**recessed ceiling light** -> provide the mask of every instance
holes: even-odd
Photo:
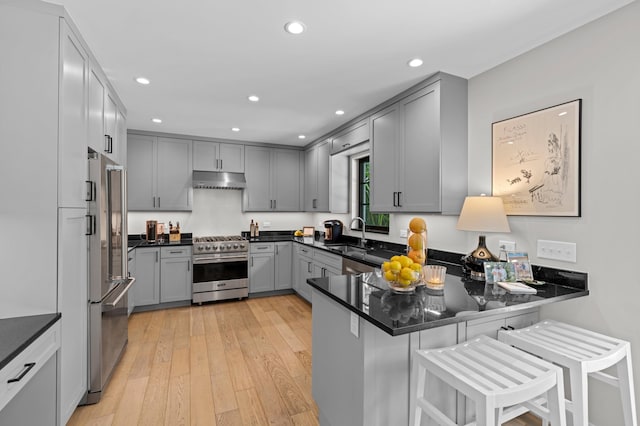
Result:
[[[234,126],[231,130],[234,132],[239,132],[240,130],[239,128],[235,127]]]
[[[334,113],[337,115],[344,115],[345,112],[342,110],[338,110]]]
[[[418,58],[414,58],[409,61],[408,64],[411,67],[418,67],[422,65],[423,63],[423,61],[422,60]]]
[[[152,118],[152,122],[157,123],[157,124],[162,123],[162,120],[158,118]]]
[[[138,77],[134,80],[137,82],[142,85],[146,85],[150,84],[150,80],[144,77]]]
[[[306,137],[306,136],[302,134],[298,136],[298,139],[305,139]]]
[[[248,100],[252,102],[257,102],[259,101],[259,97],[255,95],[250,95],[249,97],[248,95]]]
[[[305,26],[302,22],[298,21],[291,21],[287,23],[286,23],[284,27],[285,31],[291,34],[296,35],[300,34],[305,31]]]

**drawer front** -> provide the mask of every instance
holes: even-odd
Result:
[[[250,246],[250,251],[252,254],[263,253],[274,253],[274,243],[251,243]]]
[[[314,250],[314,260],[327,266],[335,269],[341,272],[342,268],[342,257],[337,255],[332,255],[320,250]]]
[[[49,358],[60,348],[60,320],[59,320],[0,371],[0,410],[2,410],[8,403],[25,385],[44,365]],[[18,380],[9,383],[10,380],[16,379],[28,369],[28,372]],[[28,367],[33,363],[33,367]]]
[[[314,249],[310,247],[299,244],[296,244],[296,253],[301,256],[312,258]]]
[[[176,247],[161,247],[161,258],[164,259],[168,258],[191,257],[192,255],[192,247],[188,246],[178,246]]]

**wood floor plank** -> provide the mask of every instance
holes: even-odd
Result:
[[[299,340],[280,316],[277,312],[273,311],[268,311],[267,315],[278,331],[293,351],[298,351],[305,350],[306,346]]]
[[[216,425],[215,411],[211,385],[210,376],[206,375],[190,374],[190,425]]]
[[[233,387],[232,381],[228,371],[223,372],[210,375],[214,406],[216,414],[220,414],[229,411],[236,410],[238,406],[235,396],[235,391]]]
[[[271,354],[264,357],[265,367],[272,379],[290,415],[294,415],[309,410],[309,407],[304,398],[301,391],[295,382],[288,373],[282,361],[277,354]]]
[[[142,408],[138,426],[154,426],[164,424],[165,416],[165,410],[157,407],[162,407],[166,404],[168,392],[171,364],[170,362],[154,362],[150,372],[149,380],[142,404]]]
[[[187,375],[175,376],[170,377],[169,386],[165,412],[165,426],[185,426],[190,424],[190,378],[188,374]]]
[[[238,391],[248,389],[253,387],[253,383],[242,353],[240,349],[225,352],[225,358],[228,365],[231,378],[234,390]]]
[[[268,421],[265,415],[256,392],[255,388],[249,388],[235,392],[239,407],[238,411],[240,412],[242,423],[243,425],[260,426],[268,424]]]
[[[113,419],[113,425],[137,424],[142,409],[145,392],[149,378],[147,377],[142,377],[128,380]]]
[[[242,419],[241,415],[238,409],[236,409],[231,411],[227,411],[216,415],[217,426],[243,426]]]

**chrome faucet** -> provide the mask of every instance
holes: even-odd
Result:
[[[354,222],[358,220],[361,222],[362,226],[362,231],[361,244],[362,248],[366,248],[365,228],[365,220],[360,217],[357,217],[353,218],[350,224],[350,228],[353,223]]]

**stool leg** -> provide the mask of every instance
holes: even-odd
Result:
[[[488,398],[484,398],[478,401],[475,401],[476,409],[476,426],[497,426],[498,410],[495,406],[494,402]]]
[[[418,404],[418,400],[424,397],[424,390],[425,384],[426,370],[423,365],[419,361],[419,355],[415,354],[414,357],[414,371],[417,371],[417,382],[413,399],[412,400],[413,407],[412,408],[411,415],[410,424],[414,426],[420,426],[421,422],[422,409],[420,405]]]
[[[550,412],[549,415],[549,419],[543,419],[542,425],[548,425],[550,421],[552,426],[566,426],[565,395],[564,391],[563,372],[559,367],[556,373],[556,385],[547,392],[547,406]]]
[[[617,363],[617,371],[619,383],[619,389],[622,402],[625,424],[625,426],[637,426],[637,422],[635,401],[635,397],[633,381],[633,375],[631,361],[631,356],[629,348],[627,346],[626,356]]]
[[[573,420],[573,426],[589,426],[588,419],[588,389],[587,374],[580,366],[570,367],[569,369],[571,389],[572,412]]]

